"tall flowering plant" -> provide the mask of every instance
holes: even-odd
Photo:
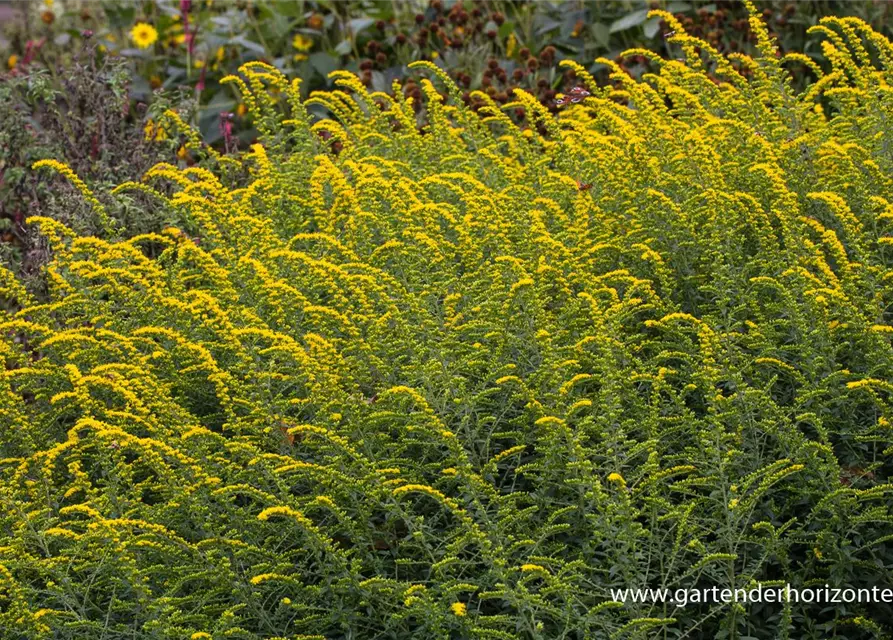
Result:
[[[893,45],[856,19],[826,19],[812,30],[831,62],[804,91],[793,87],[787,66],[808,62],[800,53],[781,57],[752,5],[759,55],[722,55],[665,12],[672,56],[629,50],[648,59],[649,71],[637,80],[607,59],[611,83],[601,84],[571,60],[582,90],[555,115],[523,89],[502,107],[483,93],[477,112],[463,105],[461,90],[434,63],[418,63],[425,118],[419,129],[412,98],[370,91],[349,71],[330,75],[337,89],[302,98],[299,84],[268,64],[250,63],[228,78],[255,117],[262,140],[235,156],[206,147],[175,111],[162,118],[209,167],[156,166],[114,194],[138,193],[176,213],[176,225],[114,242],[80,235],[46,216],[29,219],[52,247],[44,297],[0,270],[0,290],[9,307],[0,328],[0,624],[20,637],[368,638],[874,637],[891,631],[886,610],[863,602],[840,607],[781,602],[772,613],[718,602],[683,608],[612,600],[612,589],[717,586],[731,590],[770,583],[864,587],[891,583],[891,329],[890,73]],[[63,164],[45,160],[35,169],[64,173],[102,221],[116,222],[99,197]],[[531,115],[524,126],[505,113],[519,107]],[[233,171],[249,175],[247,186],[229,187]]]

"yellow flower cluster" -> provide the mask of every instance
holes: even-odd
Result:
[[[833,549],[848,548],[860,579],[881,581],[893,528],[887,458],[893,450],[893,328],[891,44],[855,19],[826,18],[813,30],[833,64],[803,90],[795,89],[786,67],[803,59],[778,56],[754,8],[757,56],[721,56],[664,12],[678,56],[647,56],[647,70],[636,80],[605,59],[611,83],[600,87],[582,66],[567,63],[590,96],[553,115],[521,89],[506,106],[479,92],[480,110],[465,108],[460,90],[438,66],[419,62],[424,110],[402,95],[370,92],[349,72],[332,73],[333,89],[302,99],[298,86],[270,65],[254,61],[229,78],[259,131],[259,142],[239,156],[216,153],[173,111],[146,131],[183,134],[193,167],[162,166],[100,198],[61,162],[36,163],[63,175],[112,229],[104,199],[135,189],[177,221],[163,231],[118,239],[80,237],[56,219],[30,218],[53,252],[39,291],[0,268],[0,499],[0,626],[16,637],[98,638],[107,633],[199,638],[235,636],[259,640],[285,629],[308,638],[344,636],[412,637],[423,620],[437,637],[609,637],[676,624],[689,634],[726,635],[741,622],[678,610],[673,622],[609,602],[604,594],[630,576],[653,576],[656,584],[684,584],[702,574],[741,585],[771,577],[806,583],[822,580]],[[869,607],[851,612],[880,625],[883,618]],[[534,127],[512,119],[524,107]]]

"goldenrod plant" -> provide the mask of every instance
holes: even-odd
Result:
[[[338,89],[301,98],[298,84],[262,62],[245,65],[232,79],[257,121],[262,140],[238,158],[209,151],[193,133],[185,137],[211,168],[159,166],[122,187],[162,201],[180,216],[177,227],[120,240],[81,237],[46,216],[29,218],[52,246],[45,296],[33,294],[5,270],[0,280],[7,309],[0,325],[0,637],[12,639],[287,639],[881,638],[892,631],[889,604],[615,603],[611,589],[774,586],[893,587],[893,431],[893,268],[891,44],[856,19],[827,18],[812,30],[830,63],[803,92],[793,88],[786,66],[809,62],[800,55],[780,57],[752,6],[759,56],[720,55],[663,12],[673,56],[647,55],[650,71],[635,81],[612,63],[612,84],[599,87],[573,62],[581,88],[556,117],[521,89],[510,104],[470,111],[445,72],[425,62],[423,127],[410,100],[372,92],[347,71],[332,74]],[[522,129],[505,112],[524,108],[534,126]],[[230,189],[228,175],[248,171],[248,186]],[[88,185],[74,181],[88,203],[98,202]],[[97,219],[114,227],[114,218],[99,204]],[[171,112],[162,126],[186,128]],[[65,170],[45,161],[39,171]]]

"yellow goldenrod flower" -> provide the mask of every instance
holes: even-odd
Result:
[[[299,33],[294,36],[292,41],[292,45],[294,49],[301,52],[305,52],[309,51],[313,47],[313,43],[312,39],[304,35]]]
[[[617,621],[586,589],[599,580],[601,559],[635,543],[643,553],[621,554],[630,576],[676,562],[680,575],[730,561],[737,533],[694,539],[717,522],[770,511],[774,517],[747,525],[746,536],[774,537],[810,581],[822,578],[823,551],[871,535],[888,486],[879,464],[890,455],[889,367],[893,320],[878,312],[892,292],[893,213],[883,121],[893,113],[883,40],[857,47],[856,22],[827,23],[828,64],[805,90],[787,86],[780,61],[710,53],[707,66],[669,13],[663,17],[687,58],[654,61],[662,73],[640,81],[606,58],[610,88],[577,64],[573,83],[592,91],[584,106],[555,110],[525,90],[470,91],[464,104],[438,60],[413,63],[426,77],[386,92],[343,70],[329,74],[333,89],[309,92],[267,62],[251,61],[219,82],[236,84],[232,110],[258,127],[247,153],[216,151],[174,110],[142,116],[145,137],[169,149],[168,159],[111,192],[140,191],[183,229],[80,235],[57,219],[31,217],[49,247],[46,295],[34,296],[8,268],[0,267],[0,414],[23,442],[0,455],[4,496],[34,533],[57,550],[55,565],[23,552],[13,533],[0,533],[0,580],[12,599],[15,625],[39,638],[64,632],[65,612],[26,606],[31,587],[47,590],[56,602],[90,587],[74,572],[60,585],[21,578],[58,576],[72,555],[95,565],[109,549],[138,587],[151,594],[213,569],[223,584],[240,583],[269,606],[243,608],[245,590],[216,594],[221,629],[262,628],[266,611],[302,615],[310,626],[267,632],[320,640],[308,599],[297,595],[329,582],[356,584],[344,607],[361,610],[370,597],[397,615],[440,616],[442,626],[469,627],[482,613],[476,602],[508,595],[518,602],[488,620],[495,637],[508,637],[528,622],[522,613],[541,598],[582,592],[585,602],[568,610],[567,628],[605,628]],[[793,427],[775,429],[758,449],[748,445],[748,408],[776,405]],[[834,453],[823,441],[826,429],[879,444],[848,456],[845,467],[808,462]],[[101,215],[103,203],[67,165],[47,159],[33,165],[68,178],[71,192]],[[214,505],[200,541],[182,531],[196,501]],[[838,499],[849,500],[853,530],[813,515]],[[357,564],[357,554],[388,557],[398,548],[411,573]],[[601,543],[573,549],[576,562],[561,570],[562,545],[595,527]],[[228,64],[235,50],[226,45],[189,56],[189,66]],[[801,329],[856,339],[860,357],[835,359],[838,347]],[[225,635],[200,621],[182,619],[182,639],[205,640]],[[522,43],[505,31],[486,36],[518,60]],[[722,311],[739,300],[750,310],[738,334]],[[826,421],[844,396],[856,405],[856,420]],[[116,618],[140,616],[140,598],[117,598]],[[598,503],[604,522],[575,517],[580,500]],[[306,29],[306,43],[285,52],[300,61],[315,50],[316,32]],[[686,506],[679,496],[718,489],[722,498]],[[183,2],[181,23],[200,19],[203,2]],[[183,591],[176,606],[197,611],[204,596]],[[801,428],[815,422],[815,451],[803,451]],[[369,619],[369,637],[386,633],[385,617]],[[812,103],[834,104],[827,117],[811,114]],[[553,638],[540,621],[531,617],[528,631]],[[746,372],[729,380],[727,363],[740,361]],[[179,32],[158,18],[162,42]],[[93,483],[96,457],[110,482]],[[412,519],[408,532],[381,515]],[[225,558],[257,558],[255,571]],[[233,136],[229,115],[222,115],[220,134]],[[787,476],[809,469],[810,479],[798,483]],[[796,318],[794,333],[777,318]]]
[[[548,573],[547,569],[541,565],[531,564],[530,563],[521,565],[520,570],[523,572],[535,572]]]
[[[625,480],[622,475],[616,472],[612,472],[612,473],[608,475],[607,480],[620,486],[625,488],[626,484]]]
[[[506,57],[511,58],[514,54],[515,50],[517,46],[517,40],[513,32],[508,37],[506,45]]]
[[[144,139],[147,141],[155,140],[156,141],[161,141],[167,139],[167,134],[164,127],[150,119],[149,118],[144,128]]]
[[[137,47],[141,49],[146,49],[153,45],[158,40],[158,32],[151,24],[140,22],[133,26],[130,32],[130,38]]]

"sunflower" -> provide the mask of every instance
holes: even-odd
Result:
[[[301,34],[296,34],[294,37],[292,43],[295,50],[302,52],[306,52],[310,50],[314,42],[309,38]]]
[[[130,37],[134,44],[141,49],[146,49],[156,42],[158,38],[158,32],[152,25],[142,22],[135,24],[130,32]]]

